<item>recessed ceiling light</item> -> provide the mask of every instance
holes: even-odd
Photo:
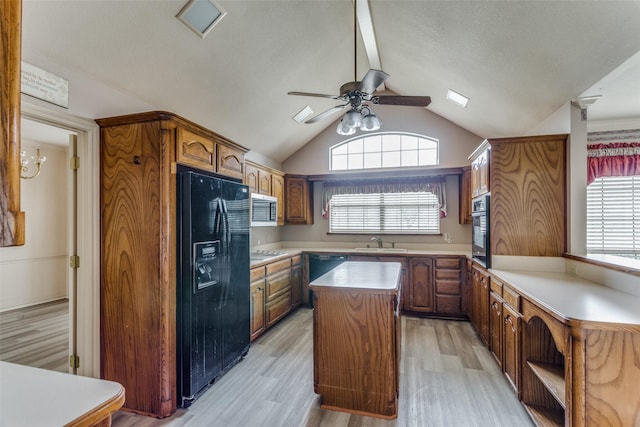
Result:
[[[446,99],[450,100],[464,108],[466,108],[467,105],[470,99],[467,97],[461,94],[450,89],[448,89],[446,97]]]
[[[201,37],[204,38],[208,33],[227,13],[223,9],[211,0],[189,0],[188,2],[176,16],[182,22],[193,31]]]
[[[308,117],[313,113],[313,111],[309,106],[305,106],[301,111],[296,114],[293,118],[297,123],[302,123]]]

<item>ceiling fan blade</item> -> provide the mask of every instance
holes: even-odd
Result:
[[[359,87],[359,91],[364,93],[371,94],[390,76],[388,74],[380,70],[370,69],[364,77],[361,82]]]
[[[342,110],[349,105],[348,102],[347,104],[336,106],[317,115],[313,117],[305,122],[306,124],[310,124],[315,123]]]
[[[288,95],[304,96],[315,97],[327,98],[334,99],[340,99],[340,96],[336,95],[320,94],[315,93],[299,92],[288,92]]]
[[[428,106],[431,102],[431,98],[428,96],[398,96],[392,95],[386,96],[382,96],[376,96],[372,97],[370,102],[374,104],[385,105],[411,106],[424,107]]]

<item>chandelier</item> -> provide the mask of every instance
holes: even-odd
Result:
[[[36,170],[34,174],[30,176],[25,175],[29,170],[29,159],[27,159],[27,155],[26,151],[21,151],[21,173],[20,177],[24,179],[31,179],[36,177],[40,174],[41,170],[41,165],[46,161],[46,157],[41,155],[40,148],[36,148],[36,155],[29,157],[35,166]]]

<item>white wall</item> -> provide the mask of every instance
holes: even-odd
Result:
[[[67,148],[55,145],[41,144],[23,140],[22,148],[29,156],[35,152],[36,147],[40,146],[43,155],[47,158],[38,177],[30,180],[21,180],[21,208],[25,213],[26,225],[25,245],[21,246],[0,248],[0,311],[68,297],[67,282],[68,265],[67,250],[67,220],[68,216],[67,197]]]

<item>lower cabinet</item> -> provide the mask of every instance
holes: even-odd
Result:
[[[503,303],[503,358],[502,368],[506,376],[520,399],[520,381],[519,377],[520,365],[520,323],[521,315],[515,310],[507,304]]]
[[[283,318],[295,308],[302,303],[302,273],[301,254],[292,257],[277,261],[251,269],[251,288],[250,292],[251,300],[251,342]]]
[[[503,301],[501,297],[497,292],[490,292],[489,301],[489,348],[497,363],[502,368],[503,366],[503,334],[504,336],[503,327]]]
[[[410,258],[410,269],[409,288],[404,301],[405,302],[404,311],[423,313],[431,313],[435,311],[434,291],[433,282],[433,267],[434,263],[432,258]]]
[[[472,302],[471,319],[479,334],[484,343],[488,345],[489,341],[489,307],[490,277],[488,271],[479,265],[474,263],[472,267]]]

